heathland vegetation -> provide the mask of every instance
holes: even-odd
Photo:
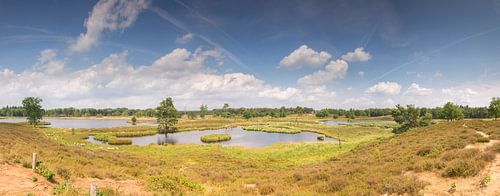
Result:
[[[143,186],[142,191],[160,194],[221,195],[339,195],[424,194],[430,182],[420,174],[432,175],[443,180],[468,178],[479,179],[471,184],[483,187],[498,187],[498,182],[483,179],[495,179],[486,170],[500,154],[500,121],[488,119],[464,119],[466,110],[462,107],[447,102],[439,111],[443,120],[432,120],[435,111],[410,105],[404,107],[399,105],[394,109],[364,110],[347,110],[341,115],[341,110],[331,110],[309,111],[305,108],[280,108],[268,110],[275,114],[258,116],[264,109],[242,109],[240,113],[226,105],[216,113],[200,108],[199,115],[191,117],[175,110],[172,99],[166,98],[154,112],[157,117],[158,127],[138,126],[86,129],[69,129],[31,126],[19,123],[0,123],[0,161],[4,164],[16,164],[30,168],[32,152],[37,152],[40,160],[36,171],[52,182],[55,193],[88,194],[88,183],[78,187],[79,182],[109,180],[116,182],[137,182]],[[178,145],[164,144],[153,144],[146,146],[129,145],[132,140],[122,138],[183,131],[217,129],[237,126],[253,131],[288,133],[311,132],[319,133],[318,140],[323,140],[321,136],[334,138],[341,142],[280,143],[260,148],[249,148],[233,146],[182,144]],[[231,139],[230,135],[205,135],[199,139],[214,142]],[[381,111],[384,115],[376,117],[355,115],[355,111]],[[126,194],[122,189],[110,185],[101,188],[109,194]],[[324,125],[324,120],[333,118],[337,121],[352,122],[336,126]],[[495,117],[495,104],[497,99],[493,99],[486,116]],[[459,192],[464,188],[459,184],[452,184],[443,191],[451,190]],[[86,141],[89,136],[93,136],[95,140],[106,141],[108,144],[93,144]]]

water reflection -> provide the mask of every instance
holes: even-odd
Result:
[[[218,143],[224,146],[234,146],[257,147],[264,147],[279,142],[317,142],[317,136],[320,134],[308,132],[304,132],[296,134],[270,133],[254,131],[246,131],[238,127],[230,129],[209,130],[203,131],[192,131],[163,134],[158,134],[150,136],[123,138],[126,139],[131,139],[133,145],[137,145],[144,146],[152,143],[159,144],[205,144],[200,139],[201,136],[207,134],[216,134],[226,133],[231,135],[231,140]],[[324,142],[337,141],[331,138],[325,138]],[[90,142],[99,144],[102,142],[96,142],[93,138],[89,137]]]

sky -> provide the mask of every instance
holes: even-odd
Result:
[[[207,104],[209,108],[220,108],[225,102],[234,107],[261,107],[302,106],[316,108],[360,108],[393,107],[397,104],[414,104],[421,107],[441,106],[448,101],[469,106],[487,106],[492,97],[500,97],[500,0],[430,0],[414,1],[326,0],[322,1],[272,0],[239,1],[235,0],[98,0],[1,0],[0,5],[0,106],[19,105],[24,97],[33,96],[42,98],[44,108],[78,107],[106,108],[110,107],[147,108],[154,107],[167,97],[172,97],[177,109],[197,109],[202,104]]]

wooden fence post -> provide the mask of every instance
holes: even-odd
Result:
[[[37,154],[34,152],[32,156],[32,170],[35,171],[37,162]]]
[[[91,182],[90,187],[90,196],[97,196],[97,187],[96,182]]]
[[[340,134],[338,132],[338,136],[339,148],[341,148],[341,143]]]

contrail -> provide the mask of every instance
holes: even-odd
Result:
[[[226,49],[219,44],[217,42],[213,41],[205,36],[197,33],[193,33],[194,35],[209,44],[216,48],[219,48],[228,58],[239,66],[244,68],[251,72],[254,76],[255,75],[260,78],[259,74],[258,74],[250,67],[245,64],[241,61],[231,52]],[[151,6],[149,9],[154,12],[163,19],[171,23],[176,27],[186,32],[193,32],[186,26],[180,21],[176,19],[172,16],[166,11],[158,7]],[[188,6],[182,3],[181,5],[186,6]]]
[[[463,42],[483,35],[488,34],[492,32],[497,31],[500,27],[496,27],[485,31],[470,35],[460,39],[454,41],[444,45],[443,46],[436,49],[432,50],[426,54],[408,62],[402,64],[392,69],[385,73],[380,76],[368,81],[368,83],[379,80],[396,71],[408,65],[412,64],[439,52],[441,51],[449,48]]]

